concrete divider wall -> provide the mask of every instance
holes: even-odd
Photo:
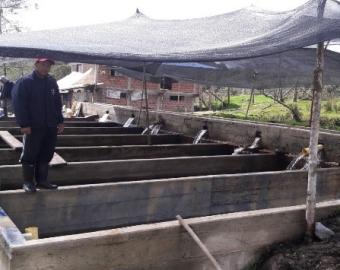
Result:
[[[67,127],[121,127],[122,125],[118,123],[114,122],[110,122],[102,123],[94,121],[67,121],[67,120],[64,123],[66,128]],[[0,121],[0,129],[14,128],[19,126],[18,125],[15,120],[13,120],[10,120],[6,121]]]
[[[147,135],[135,134],[120,134],[112,135],[110,134],[100,135],[58,135],[57,146],[91,146],[99,145],[103,146],[110,145],[148,145],[148,140]],[[173,144],[186,143],[193,142],[189,138],[179,135],[162,134],[158,135],[150,135],[151,144]],[[8,145],[4,142],[0,140],[0,147],[8,148]],[[20,141],[22,141],[22,136],[14,136]]]
[[[124,128],[122,127],[94,127],[88,126],[90,127],[65,127],[64,132],[63,130],[63,135],[75,135],[106,134],[141,134],[144,129],[143,128],[133,127]],[[13,135],[21,135],[20,128],[18,127],[12,128],[2,128],[5,129]],[[0,124],[1,126],[1,121]]]
[[[115,181],[140,180],[204,175],[225,174],[283,170],[287,165],[281,161],[279,156],[272,154],[253,154],[255,155],[223,156],[179,157],[162,158],[101,161],[77,162],[71,162],[66,166],[50,168],[49,179],[55,183],[61,185],[93,184],[97,183]],[[22,178],[21,165],[4,165],[0,167],[0,177],[1,189],[19,188],[22,184]]]
[[[277,207],[290,206],[304,203],[306,196],[307,172],[276,172],[245,174],[192,177],[134,182],[62,187],[57,191],[41,191],[31,197],[20,190],[0,192],[0,205],[8,214],[21,230],[29,226],[38,226],[41,234],[49,236],[123,226],[171,220],[179,213],[184,217],[193,217]],[[319,176],[318,191],[318,201],[322,201],[340,198],[340,169],[322,169]]]
[[[216,144],[210,143],[208,144],[187,144],[153,145],[114,146],[101,146],[79,147],[57,147],[56,152],[68,162],[94,161],[105,160],[132,159],[143,158],[143,159],[182,156],[201,156],[228,155],[233,153],[234,146],[226,144]],[[10,149],[0,149],[0,165],[9,165],[18,164],[21,152]]]
[[[188,235],[179,225],[177,221],[137,226],[83,234],[30,241],[26,244],[12,247],[11,252],[12,259],[10,267],[3,270],[44,270],[48,269],[59,270],[69,269],[76,270],[91,270],[96,269],[107,270],[111,269],[128,270],[144,269],[153,270],[172,270],[176,269],[195,270],[211,270],[215,269],[202,252]],[[187,221],[225,270],[240,270],[254,261],[269,245],[298,238],[302,236],[305,229],[305,210],[303,205],[290,207],[278,208],[190,219]],[[317,212],[318,218],[326,217],[339,209],[340,201],[333,201],[318,204]]]
[[[262,132],[263,141],[266,147],[273,150],[277,148],[289,153],[297,153],[301,151],[301,148],[309,145],[309,130],[307,129],[288,126],[262,123],[258,122],[224,119],[200,117],[189,114],[160,111],[159,112],[151,111],[150,116],[151,122],[156,121],[160,115],[165,120],[166,126],[165,128],[176,132],[180,132],[189,135],[195,135],[204,125],[208,126],[210,138],[241,145],[251,143],[257,130]],[[97,103],[84,103],[84,112],[91,114],[96,113],[100,115],[108,108],[110,108],[110,112],[117,122],[124,122],[133,113],[138,116],[138,110],[133,108],[119,106],[105,105]],[[325,144],[326,154],[328,160],[333,161],[340,162],[340,134],[335,132],[321,132],[319,141]],[[145,113],[143,112],[141,116],[142,124],[145,124]]]

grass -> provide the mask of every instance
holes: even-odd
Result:
[[[248,114],[248,120],[261,121],[275,123],[280,123],[301,126],[308,126],[311,104],[311,100],[299,100],[296,104],[291,100],[284,101],[286,104],[290,104],[293,106],[297,106],[299,112],[302,120],[301,122],[294,121],[291,114],[288,109],[278,103],[275,102],[271,99],[262,95],[255,95],[255,102],[251,104]],[[322,101],[321,114],[321,127],[323,128],[336,130],[340,131],[340,99],[335,99],[331,101]],[[229,108],[217,111],[211,114],[214,116],[229,118],[245,119],[245,116],[249,100],[249,95],[240,95],[236,96],[231,96],[230,104]],[[213,108],[220,107],[215,101]]]

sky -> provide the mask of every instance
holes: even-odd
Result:
[[[62,28],[64,27],[100,23],[122,20],[133,15],[138,7],[146,16],[156,19],[185,19],[209,16],[226,13],[232,11],[252,5],[268,10],[277,11],[283,11],[293,9],[308,1],[306,0],[286,0],[282,1],[274,0],[97,0],[93,1],[89,0],[26,0],[32,4],[30,9],[21,11],[19,22],[25,27],[27,31]],[[37,3],[38,9],[34,9],[34,3]]]

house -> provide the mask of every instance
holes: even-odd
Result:
[[[117,105],[131,106],[140,108],[143,96],[142,92],[143,86],[143,81],[129,77],[118,72],[114,69],[108,66],[87,64],[71,63],[71,68],[72,72],[80,72],[85,73],[92,68],[95,72],[95,81],[96,87],[84,89],[80,95],[80,91],[73,91],[73,100],[82,101],[88,101],[106,103]],[[157,83],[147,82],[148,100],[149,108],[153,110],[181,111],[186,112],[194,111],[194,106],[195,100],[198,96],[201,87],[200,85],[188,82],[178,82],[166,77],[161,83]],[[145,108],[145,102],[141,105]]]

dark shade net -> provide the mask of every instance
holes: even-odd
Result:
[[[78,62],[104,64],[128,67],[136,66],[138,61],[159,62],[178,62],[221,61],[255,57],[277,53],[292,49],[300,48],[315,44],[320,41],[331,40],[340,37],[340,3],[335,0],[327,0],[324,17],[320,23],[317,19],[318,0],[312,0],[292,11],[278,13],[249,8],[217,16],[186,20],[153,20],[140,13],[126,20],[105,24],[75,27],[55,30],[10,34],[0,36],[0,56],[19,57],[27,58],[41,56],[48,57],[67,62]]]
[[[269,89],[273,88],[310,87],[312,83],[313,75],[313,71],[315,67],[316,49],[310,48],[292,50],[277,54],[255,58],[214,63],[215,62],[195,63],[171,63],[151,64],[146,66],[146,80],[153,82],[159,82],[162,77],[168,77],[183,81],[190,81],[207,85],[226,86],[241,88],[246,88]],[[332,51],[325,51],[324,83],[327,85],[340,85],[340,54]],[[117,68],[117,71],[125,75],[142,80],[143,76],[142,68],[129,69],[125,68]]]

